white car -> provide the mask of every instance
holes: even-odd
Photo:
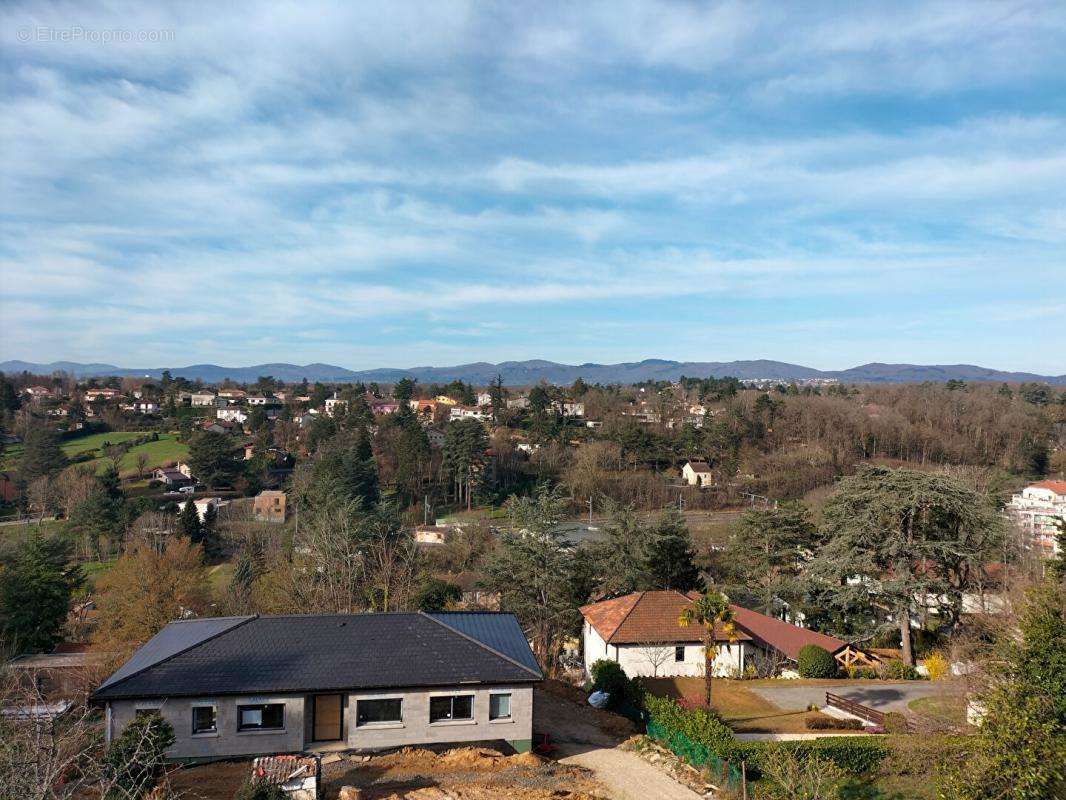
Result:
[[[196,490],[194,485],[189,485],[181,487],[176,490],[180,493],[189,494],[195,493]]]

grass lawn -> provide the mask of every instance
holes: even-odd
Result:
[[[967,725],[966,714],[966,696],[955,694],[946,694],[918,698],[908,702],[908,709],[916,713],[953,727],[962,727]]]
[[[160,434],[158,441],[144,443],[130,449],[122,458],[119,469],[124,476],[135,475],[137,455],[143,452],[149,457],[146,469],[150,470],[167,463],[179,461],[189,456],[187,446],[178,442],[173,434]],[[102,448],[105,442],[114,445],[144,436],[144,432],[119,431],[115,432],[95,433],[63,441],[60,447],[68,459],[87,452],[93,453],[93,459],[84,463],[92,464],[98,474],[102,473],[109,463]],[[22,444],[8,448],[3,455],[3,469],[16,468],[22,453]]]
[[[805,726],[805,721],[812,711],[787,712],[749,689],[746,682],[721,678],[715,678],[712,687],[712,707],[734,731],[747,733],[762,732],[794,733],[809,732]],[[702,702],[704,687],[703,679],[697,677],[644,678],[648,691],[655,695],[689,699],[698,702]]]

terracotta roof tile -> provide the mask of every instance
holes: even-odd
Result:
[[[1060,495],[1066,495],[1066,481],[1060,480],[1045,480],[1033,484],[1033,487],[1048,489]]]
[[[703,639],[699,626],[682,626],[677,622],[682,612],[698,594],[691,597],[676,591],[645,591],[589,605],[580,609],[583,615],[606,642],[613,644],[628,644],[654,642],[698,642]],[[750,639],[746,632],[737,630],[730,636],[726,631],[718,629],[715,636],[717,641],[741,641]]]
[[[681,627],[677,621],[683,609],[700,596],[694,592],[686,594],[675,591],[646,591],[584,606],[580,609],[583,616],[608,644],[633,644],[651,642],[697,642],[701,640],[700,629],[695,626]],[[831,636],[797,626],[739,606],[732,605],[735,629],[732,636],[721,630],[716,630],[715,641],[754,641],[780,651],[793,660],[804,645],[815,644],[833,653],[847,643]]]

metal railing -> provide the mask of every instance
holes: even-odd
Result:
[[[885,713],[878,710],[833,693],[826,692],[826,705],[846,712],[879,726],[884,726]],[[918,732],[915,723],[908,718],[907,725],[908,732],[913,733]]]

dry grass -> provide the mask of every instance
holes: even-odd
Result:
[[[809,732],[804,724],[809,712],[803,711],[786,712],[748,688],[750,682],[725,679],[714,679],[712,689],[712,709],[737,732],[767,732],[788,733]],[[673,677],[669,678],[645,679],[645,685],[652,694],[702,702],[704,685],[702,677]]]

